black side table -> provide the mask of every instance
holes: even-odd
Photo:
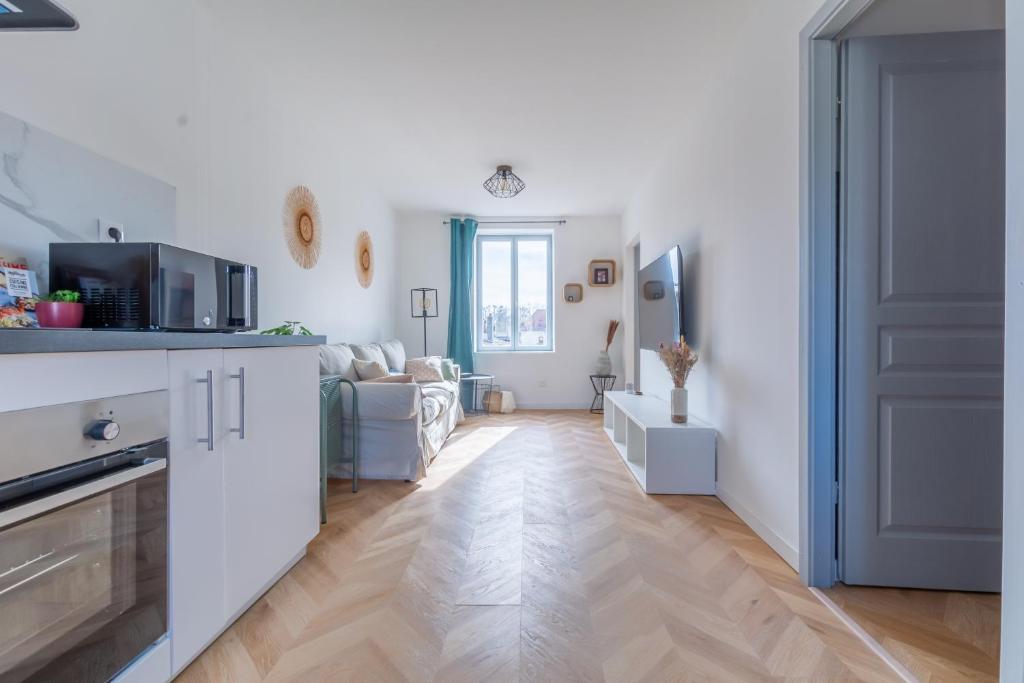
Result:
[[[613,375],[589,375],[595,394],[590,410],[594,414],[603,414],[604,393],[613,389],[617,376]]]

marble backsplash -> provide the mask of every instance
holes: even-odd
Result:
[[[123,224],[127,241],[152,241],[174,243],[176,234],[175,221],[176,192],[174,187],[33,126],[0,111],[0,154],[3,158],[0,173],[0,255],[25,257],[38,275],[42,292],[48,291],[48,246],[50,242],[93,242],[98,240],[98,218]]]

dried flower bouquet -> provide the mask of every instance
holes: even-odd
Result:
[[[684,336],[680,336],[679,341],[668,345],[659,343],[658,355],[668,370],[673,379],[674,387],[683,388],[692,369],[698,360],[698,356],[687,343]]]

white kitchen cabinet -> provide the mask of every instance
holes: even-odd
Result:
[[[220,349],[169,352],[169,561],[170,598],[169,625],[171,636],[172,667],[175,672],[183,667],[221,631],[226,620],[224,591],[225,571],[224,467],[223,446],[226,434],[221,417],[224,400],[223,353]],[[197,440],[207,438],[211,421],[213,425],[213,449]]]
[[[229,616],[244,608],[281,569],[299,554],[319,530],[319,449],[318,356],[306,347],[278,349],[233,349],[224,351],[224,364],[229,377],[233,377],[227,388],[227,420],[236,431],[230,432],[225,443],[226,597]],[[238,409],[244,404],[244,424]]]
[[[169,351],[171,419],[170,444],[170,629],[173,672],[179,672],[263,592],[302,552],[319,530],[319,461],[318,356],[316,347]],[[205,440],[210,433],[213,438],[212,450]],[[207,371],[212,381],[208,394]]]

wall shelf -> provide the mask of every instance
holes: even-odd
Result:
[[[605,392],[604,431],[643,490],[652,494],[690,494],[713,495],[716,491],[716,429],[690,416],[688,423],[679,424],[671,422],[668,402],[653,396],[628,394],[621,391]]]
[[[569,283],[564,285],[563,290],[563,298],[566,303],[578,303],[582,301],[583,297],[583,286],[579,283]]]

